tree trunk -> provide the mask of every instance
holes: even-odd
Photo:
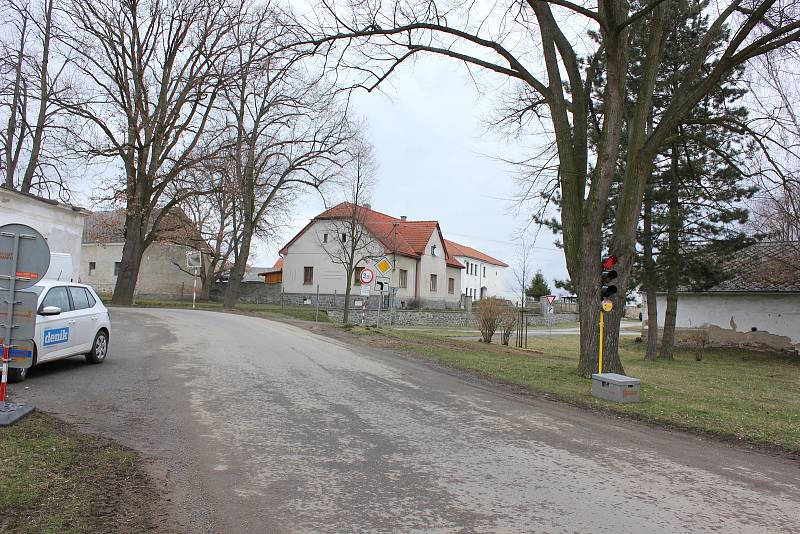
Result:
[[[667,292],[667,301],[665,311],[665,318],[661,345],[660,349],[659,358],[669,360],[673,360],[673,352],[675,344],[675,332],[677,308],[677,288],[669,288]]]
[[[349,315],[350,309],[350,299],[352,287],[351,281],[348,275],[348,281],[346,285],[345,297],[343,315],[343,324],[348,324]]]
[[[601,262],[600,257],[601,251],[599,241],[588,235],[584,239],[584,250],[589,250],[592,254],[586,254],[585,258],[596,257],[596,261],[584,261],[581,266],[580,282],[577,286],[579,304],[580,338],[580,360],[577,373],[586,378],[590,378],[592,374],[598,371],[599,357],[600,279]],[[619,333],[620,306],[615,306],[614,312],[605,314],[605,322],[603,368],[604,372],[624,374],[624,369],[619,358],[618,344],[614,339]],[[624,303],[624,289],[620,289],[622,297]],[[600,233],[594,232],[595,236]]]
[[[125,241],[119,270],[111,302],[116,305],[130,305],[134,304],[135,291],[138,279],[142,258],[146,248],[144,242],[142,213],[134,214],[129,213],[126,217]]]
[[[240,250],[230,274],[227,286],[223,300],[223,307],[226,309],[234,309],[239,299],[242,281],[245,271],[249,256],[254,228],[250,218],[246,216],[243,222],[243,226]]]
[[[659,358],[672,360],[675,341],[675,326],[677,310],[677,291],[680,277],[679,250],[680,213],[679,208],[679,176],[677,147],[673,146],[672,150],[670,183],[668,205],[668,242],[666,258],[666,269],[667,303],[665,311],[665,318]]]
[[[643,230],[643,276],[647,305],[647,315],[648,319],[647,330],[647,341],[645,359],[653,362],[657,356],[658,344],[657,303],[655,281],[656,283],[655,267],[653,257],[652,224],[652,202],[651,189],[648,188],[644,201]]]

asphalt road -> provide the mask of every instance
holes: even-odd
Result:
[[[114,309],[111,351],[105,364],[89,367],[79,358],[41,366],[23,386],[12,385],[13,400],[26,401],[142,451],[155,461],[152,469],[167,481],[174,516],[187,532],[352,532],[356,531],[435,532],[800,532],[800,465],[798,461],[591,413],[552,402],[523,397],[437,370],[434,366],[385,353],[371,354],[285,324],[255,318],[199,311]]]

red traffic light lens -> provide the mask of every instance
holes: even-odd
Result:
[[[609,270],[613,268],[616,264],[618,261],[617,257],[614,255],[610,255],[602,264],[602,266],[604,270]]]

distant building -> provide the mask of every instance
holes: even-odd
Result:
[[[284,262],[283,258],[279,258],[275,263],[272,268],[260,270],[262,271],[258,273],[258,276],[263,277],[264,282],[267,284],[279,284],[282,282],[282,278],[283,266]]]
[[[446,245],[451,254],[465,267],[461,272],[461,286],[463,294],[476,300],[488,297],[505,297],[508,292],[507,283],[507,264],[471,247],[448,240],[445,240]]]
[[[800,349],[800,242],[763,242],[751,246],[739,252],[723,266],[726,280],[705,291],[695,293],[686,288],[679,289],[676,323],[676,339],[678,343],[696,344],[700,340],[712,346],[743,346],[782,351],[794,351]],[[658,325],[663,327],[666,304],[666,294],[657,293]],[[647,308],[646,301],[643,305],[643,335],[647,333]]]
[[[191,298],[194,277],[187,268],[187,252],[205,247],[197,229],[181,210],[175,209],[162,219],[156,240],[146,249],[142,261],[136,288],[136,297],[165,298]],[[82,259],[80,266],[80,276],[81,282],[91,285],[100,293],[109,295],[113,293],[121,263],[124,240],[125,213],[121,210],[92,212],[87,221],[83,232]],[[159,216],[157,211],[153,217]]]
[[[47,240],[51,253],[70,256],[71,269],[69,273],[60,273],[60,279],[77,281],[79,277],[79,265],[81,261],[81,238],[84,228],[84,222],[89,213],[84,209],[31,195],[0,187],[0,226],[12,223],[25,224],[37,230]]]
[[[458,307],[461,302],[461,270],[465,268],[450,252],[437,221],[410,221],[403,217],[397,218],[373,210],[365,206],[358,206],[359,219],[373,239],[367,255],[375,257],[386,256],[394,266],[389,284],[397,289],[395,305],[400,308],[416,302],[429,307]],[[306,294],[343,295],[346,289],[346,279],[343,267],[331,260],[325,248],[336,246],[334,241],[340,238],[336,221],[348,218],[352,210],[352,204],[341,203],[315,217],[279,251],[283,258],[282,281],[284,294]],[[367,264],[361,262],[356,270],[353,282],[353,293],[358,296],[360,269]]]

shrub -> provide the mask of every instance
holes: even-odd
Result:
[[[406,302],[406,309],[410,309],[414,310],[421,309],[421,301],[418,299],[412,299]]]
[[[475,314],[479,329],[481,333],[482,341],[486,343],[491,343],[493,337],[508,307],[502,300],[491,297],[480,300],[477,305]]]
[[[502,345],[508,346],[510,338],[516,328],[518,320],[518,313],[516,309],[506,303],[500,319],[500,324],[502,337],[501,339]]]

